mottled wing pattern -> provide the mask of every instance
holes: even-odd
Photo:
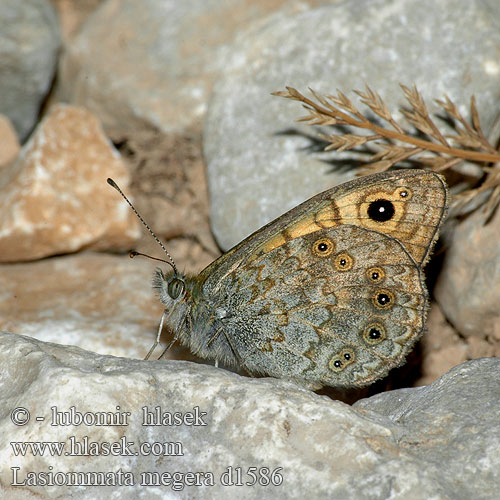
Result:
[[[402,361],[423,329],[426,304],[426,294],[420,270],[397,241],[379,233],[349,225],[345,225],[302,236],[286,243],[246,265],[224,288],[226,294],[221,305],[231,312],[231,316],[224,319],[225,328],[231,333],[234,345],[247,368],[252,372],[305,380],[333,386],[361,386],[379,378]]]
[[[429,255],[447,208],[447,188],[439,175],[424,171],[400,171],[361,178],[320,194],[289,212],[250,237],[203,272],[204,295],[215,310],[224,311],[221,326],[249,372],[293,378],[311,383],[338,386],[363,386],[386,374],[390,368],[400,364],[424,328],[426,304],[426,292],[422,276],[422,267]]]

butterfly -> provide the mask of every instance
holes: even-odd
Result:
[[[202,358],[245,369],[250,375],[264,375],[292,380],[304,386],[317,389],[325,385],[336,387],[362,387],[386,375],[390,369],[401,364],[424,330],[428,299],[423,270],[436,240],[448,208],[448,189],[442,176],[431,171],[415,170],[400,170],[365,176],[334,187],[311,198],[255,232],[196,275],[191,276],[180,273],[165,248],[171,268],[167,273],[157,268],[152,283],[165,307],[156,341],[146,359],[157,345],[164,323],[174,334],[174,338]]]

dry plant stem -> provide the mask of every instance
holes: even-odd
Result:
[[[286,87],[288,92],[276,92],[275,95],[279,95],[303,102],[309,110],[333,119],[332,124],[336,123],[340,120],[345,124],[373,131],[380,136],[410,144],[421,149],[473,161],[484,162],[500,162],[500,154],[496,153],[486,153],[450,147],[440,143],[435,143],[407,135],[397,130],[390,130],[376,124],[365,118],[357,111],[349,110],[360,119],[354,118],[348,114],[330,105],[323,107],[304,96],[294,88]],[[314,117],[306,117],[300,121],[311,121]]]
[[[415,86],[411,88],[401,85],[402,91],[410,107],[400,111],[408,122],[425,137],[417,137],[409,133],[395,121],[383,99],[367,86],[365,91],[353,91],[361,98],[361,102],[392,128],[385,128],[362,114],[346,95],[339,91],[334,95],[322,95],[310,89],[315,101],[308,98],[292,87],[286,87],[286,91],[276,92],[272,94],[301,102],[310,114],[297,120],[313,125],[344,125],[372,131],[373,135],[362,135],[350,133],[325,135],[319,134],[330,144],[324,149],[342,151],[355,149],[369,142],[375,141],[380,149],[366,166],[372,171],[384,171],[400,162],[416,156],[422,165],[435,171],[441,172],[467,159],[480,165],[485,175],[479,186],[467,188],[454,196],[454,208],[465,213],[483,205],[482,211],[486,214],[485,223],[489,221],[500,203],[500,154],[484,135],[481,127],[474,96],[470,99],[470,123],[463,117],[458,108],[446,94],[443,100],[435,100],[453,124],[454,133],[446,136],[441,133],[429,114],[425,101]],[[479,200],[474,208],[466,205],[482,193],[488,193],[486,201]],[[427,156],[420,154],[426,152],[433,154]],[[450,145],[449,140],[454,142],[455,148]]]

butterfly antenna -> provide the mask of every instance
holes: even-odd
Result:
[[[170,265],[172,264],[168,261],[164,259],[159,258],[143,253],[135,251],[131,251],[129,254],[130,258],[133,258],[137,256],[143,256],[153,260],[155,260],[166,263]]]
[[[107,178],[108,184],[118,191],[128,204],[139,219],[163,250],[169,260],[164,262],[170,265],[173,269],[176,275],[178,275],[177,268],[174,261],[163,244],[160,240],[145,221],[117,184],[111,178]],[[131,257],[137,255],[141,255],[137,252],[132,252]],[[162,260],[160,259],[154,259],[157,260]]]

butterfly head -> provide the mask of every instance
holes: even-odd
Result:
[[[153,286],[158,292],[161,302],[168,308],[184,301],[186,297],[186,277],[178,272],[172,271],[164,273],[161,269],[157,268],[153,277]]]
[[[164,316],[165,320],[165,325],[170,331],[174,332],[174,338],[185,344],[189,344],[191,335],[190,335],[192,324],[192,313],[195,306],[193,299],[194,288],[196,287],[195,282],[192,277],[187,277],[177,271],[164,272],[157,267],[153,277],[153,287],[157,292],[160,300],[165,308]]]

